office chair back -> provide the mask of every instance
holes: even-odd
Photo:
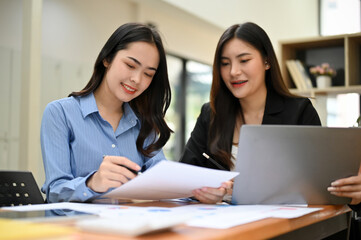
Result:
[[[25,171],[0,171],[0,207],[7,206],[29,205],[34,204],[41,204],[45,202],[43,198],[36,182],[31,172]]]

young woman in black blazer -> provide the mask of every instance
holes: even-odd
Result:
[[[216,49],[213,66],[213,78],[210,96],[210,102],[203,105],[200,115],[182,156],[180,162],[211,168],[219,168],[201,154],[205,153],[215,160],[225,169],[233,170],[240,129],[243,124],[279,124],[302,125],[322,125],[317,113],[309,99],[291,94],[284,83],[276,56],[270,40],[265,31],[256,24],[248,22],[248,23],[233,25],[224,32],[219,41]],[[232,182],[226,182],[219,188],[202,188],[193,192],[194,196],[201,201],[210,203],[219,202],[232,186]]]
[[[233,170],[237,152],[236,148],[238,143],[240,128],[243,124],[277,124],[300,125],[321,125],[319,117],[309,99],[291,94],[284,83],[276,56],[270,40],[265,31],[256,24],[250,22],[231,26],[222,34],[217,46],[213,66],[213,78],[210,96],[210,102],[203,105],[200,115],[182,156],[180,162],[211,168],[220,168],[201,155],[205,153],[216,160],[224,169]],[[350,207],[359,211],[361,207],[361,170],[359,175],[338,180],[332,183],[328,190],[336,196],[353,198]],[[196,198],[205,203],[214,203],[222,200],[225,194],[231,192],[232,181],[224,183],[220,188],[204,188],[196,190],[193,193]]]

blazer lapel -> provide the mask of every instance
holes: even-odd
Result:
[[[262,124],[282,124],[282,119],[280,115],[280,114],[284,109],[284,99],[280,96],[269,89],[267,92],[266,103]]]

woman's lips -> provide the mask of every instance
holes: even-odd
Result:
[[[249,81],[247,80],[241,80],[239,81],[231,82],[232,86],[236,88],[243,86]]]
[[[134,94],[136,91],[136,89],[132,87],[129,86],[129,85],[122,83],[121,84],[122,88],[123,86],[124,91],[130,94]]]

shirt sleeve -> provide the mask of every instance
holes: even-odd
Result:
[[[70,161],[71,157],[70,142],[72,135],[71,127],[67,123],[65,113],[60,103],[56,102],[51,102],[46,108],[43,115],[41,127],[41,147],[43,159],[46,178],[42,190],[46,195],[48,203],[49,202],[76,201],[83,202],[91,200],[101,195],[103,193],[96,193],[86,186],[86,181],[95,171],[90,173],[86,176],[82,177],[76,177],[71,173],[75,171],[74,167],[82,167],[80,166],[72,166]]]

